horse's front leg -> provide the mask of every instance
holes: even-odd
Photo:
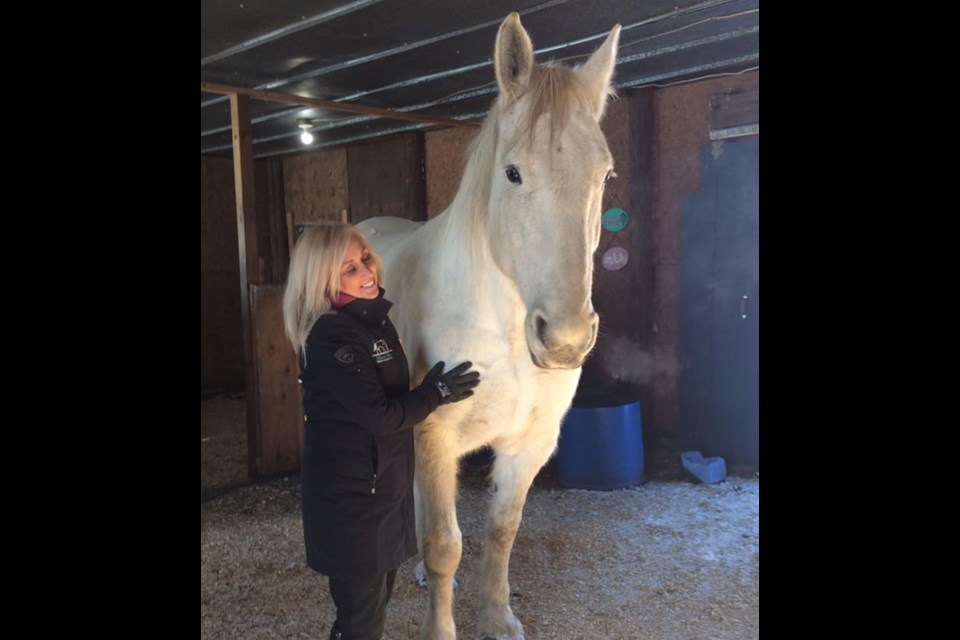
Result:
[[[525,444],[524,450],[516,454],[506,453],[498,450],[491,477],[493,496],[487,524],[480,578],[481,586],[478,627],[479,637],[500,640],[523,640],[523,626],[515,616],[509,604],[510,592],[508,581],[509,558],[522,515],[522,511],[528,491],[536,474],[549,458],[556,445],[556,434],[542,442]]]
[[[416,474],[418,542],[429,590],[429,606],[420,637],[426,640],[455,640],[456,634],[452,606],[454,576],[462,555],[462,539],[456,516],[457,470],[457,457],[451,453],[454,449],[444,438],[451,426],[427,420],[416,432]]]

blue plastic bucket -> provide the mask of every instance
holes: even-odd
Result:
[[[558,461],[559,480],[562,487],[599,490],[610,490],[634,486],[643,482],[644,464],[640,408],[639,401],[618,406],[587,408],[573,407],[567,414],[562,424],[559,442]]]

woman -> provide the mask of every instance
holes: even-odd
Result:
[[[329,638],[339,640],[380,639],[398,565],[416,553],[413,494],[414,455],[412,429],[440,405],[470,397],[479,382],[478,372],[467,372],[471,365],[468,361],[443,374],[444,362],[436,363],[419,386],[410,391],[408,364],[395,329],[387,314],[393,304],[384,298],[380,286],[380,260],[358,228],[343,224],[315,226],[304,232],[293,251],[284,302],[285,331],[301,358],[301,383],[304,395],[305,431],[302,467],[302,508],[307,565],[329,578],[329,588],[338,613]]]

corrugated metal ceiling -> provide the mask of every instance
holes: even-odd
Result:
[[[217,83],[457,119],[477,120],[484,116],[496,93],[491,56],[499,23],[512,11],[518,11],[537,51],[537,61],[561,60],[570,65],[582,63],[617,22],[623,26],[614,81],[618,89],[671,83],[721,73],[733,73],[759,67],[759,0],[447,0],[201,0],[201,82]],[[429,125],[253,99],[251,103],[255,157],[269,157],[425,128]],[[201,154],[229,155],[231,151],[230,111],[227,97],[201,91]],[[316,140],[309,148],[300,143],[299,120],[311,119]]]

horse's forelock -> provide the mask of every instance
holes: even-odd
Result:
[[[573,70],[552,63],[536,66],[532,74],[528,91],[532,95],[531,103],[521,135],[527,142],[531,144],[535,126],[542,116],[549,115],[551,127],[551,143],[558,138],[567,125],[571,114],[576,112],[591,113],[589,91]]]
[[[577,112],[590,113],[590,99],[588,89],[572,69],[549,63],[534,67],[526,94],[530,95],[530,106],[521,127],[511,144],[532,144],[535,126],[544,115],[549,115],[551,142],[559,137],[569,121],[571,113]],[[498,132],[497,123],[508,106],[504,98],[500,97],[494,103],[481,128],[468,147],[461,192],[466,198],[463,204],[469,204],[471,218],[480,217],[485,220],[490,196],[490,175],[499,168],[494,166]],[[471,231],[481,234],[485,232],[485,224],[471,225]]]

